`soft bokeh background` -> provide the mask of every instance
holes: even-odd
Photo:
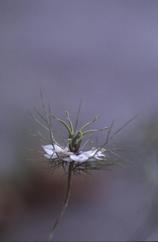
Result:
[[[142,0],[136,1],[118,0],[83,0],[72,1],[50,0],[0,0],[0,7],[0,140],[0,239],[5,240],[31,241],[36,240],[41,241],[47,239],[50,224],[60,208],[64,194],[65,182],[64,176],[60,174],[53,175],[37,163],[25,160],[22,153],[23,147],[22,126],[30,126],[22,118],[24,112],[39,104],[39,94],[41,88],[52,105],[55,113],[61,114],[68,108],[71,112],[74,119],[81,98],[84,103],[80,120],[84,121],[100,113],[102,118],[98,122],[98,127],[103,127],[114,120],[118,127],[137,113],[139,117],[119,134],[120,145],[126,144],[125,155],[130,164],[122,168],[117,168],[109,172],[102,172],[97,175],[86,177],[77,177],[74,181],[72,201],[61,225],[56,234],[56,239],[63,241],[92,241],[137,240],[158,240],[158,171],[158,156],[157,152],[158,134],[158,120],[157,116],[158,98],[158,4],[156,0]]]

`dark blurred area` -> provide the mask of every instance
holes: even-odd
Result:
[[[31,122],[27,120],[26,115],[27,111],[39,106],[41,89],[44,94],[48,103],[52,105],[54,114],[61,115],[68,109],[75,120],[80,101],[83,100],[83,106],[81,110],[80,121],[82,123],[92,118],[97,114],[102,115],[95,126],[100,128],[110,124],[114,119],[116,129],[138,113],[138,117],[117,135],[117,147],[123,147],[121,155],[123,165],[107,172],[102,171],[86,176],[75,176],[73,181],[72,198],[64,218],[54,238],[59,241],[137,241],[141,240],[152,241],[158,241],[158,124],[158,70],[157,66],[158,58],[158,0],[132,0],[109,0],[105,1],[99,0],[70,1],[54,0],[0,0],[0,7],[0,160],[0,241],[43,241],[48,238],[49,228],[59,211],[64,197],[66,182],[66,178],[61,170],[53,172],[44,158],[39,140],[30,133]],[[58,126],[56,132],[61,140],[63,136]]]

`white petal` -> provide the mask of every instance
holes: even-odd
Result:
[[[86,153],[89,155],[89,158],[95,157],[93,158],[97,159],[101,159],[105,158],[105,155],[101,150],[97,151],[97,149],[94,149],[89,151],[83,152]]]
[[[105,154],[104,154],[100,151],[98,151],[95,156],[96,159],[101,159],[105,158]]]
[[[84,154],[84,152],[78,155],[76,155],[74,154],[70,155],[71,160],[73,160],[73,161],[81,163],[87,161],[89,157],[88,156]]]
[[[48,145],[46,145],[42,146],[42,147],[47,154],[52,155],[55,151],[56,153],[60,153],[64,152],[64,149],[63,149],[59,146],[55,144],[54,145],[54,146],[50,144]]]
[[[94,150],[91,150],[83,152],[83,155],[84,153],[87,157],[88,155],[88,159],[89,158],[94,156],[97,150],[96,149],[92,149]]]
[[[48,145],[46,145],[42,146],[42,147],[46,153],[46,154],[43,155],[48,159],[55,159],[57,158],[59,153],[64,153],[65,151],[59,146],[55,144],[54,145],[54,146],[50,144]]]
[[[42,147],[46,153],[50,156],[53,155],[54,151],[54,149],[52,145],[46,145],[42,146]]]
[[[64,152],[64,149],[59,146],[55,144],[54,145],[55,151],[56,153],[60,153]]]

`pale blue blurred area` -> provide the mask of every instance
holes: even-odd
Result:
[[[157,44],[158,40],[157,19],[157,1],[151,1],[59,1],[23,1],[1,1],[1,19],[0,23],[1,33],[1,63],[0,67],[1,79],[1,96],[4,96],[6,102],[17,102],[21,104],[22,102],[35,99],[39,92],[39,87],[45,89],[53,103],[61,108],[68,107],[75,109],[81,98],[85,101],[86,111],[92,113],[99,112],[104,113],[107,119],[123,117],[121,118],[125,119],[137,112],[142,112],[156,108],[157,102],[157,71],[158,51]]]
[[[127,129],[134,128],[146,118],[158,111],[158,70],[157,66],[158,60],[158,2],[154,0],[132,0],[109,0],[105,1],[99,0],[78,0],[74,1],[50,0],[0,0],[0,108],[1,112],[0,123],[0,138],[1,142],[0,153],[0,173],[7,176],[15,169],[13,156],[16,143],[14,139],[16,135],[16,115],[39,104],[39,94],[41,88],[52,106],[55,113],[61,114],[68,108],[71,112],[74,119],[80,100],[84,100],[80,120],[85,121],[97,114],[101,114],[102,119],[98,121],[98,126],[104,127],[114,119],[118,127],[138,113],[138,117]],[[85,205],[84,202],[75,209],[75,205],[68,211],[55,237],[59,240],[83,241],[114,240],[130,240],[139,226],[144,222],[147,211],[150,207],[150,203],[155,193],[155,185],[149,186],[143,171],[135,166],[116,170],[107,175],[109,186],[107,191],[104,186],[104,174],[98,186],[99,191]],[[59,208],[55,209],[49,204],[47,208],[42,208],[33,212],[23,213],[6,233],[3,237],[8,240],[43,240],[47,239],[49,225]],[[158,227],[150,234],[145,239],[158,240]],[[139,139],[140,132],[135,131],[135,137],[131,136],[132,143]],[[133,163],[140,162],[142,153]]]

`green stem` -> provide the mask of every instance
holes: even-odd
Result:
[[[64,203],[59,215],[56,219],[51,229],[51,231],[49,235],[49,240],[47,241],[52,241],[56,230],[66,210],[68,206],[71,194],[71,188],[72,174],[74,162],[72,162],[69,164],[68,173],[67,186],[65,198]]]

